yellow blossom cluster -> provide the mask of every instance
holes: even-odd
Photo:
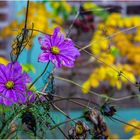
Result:
[[[93,71],[87,80],[83,85],[83,92],[87,94],[91,87],[96,88],[99,86],[101,81],[107,81],[110,86],[115,87],[118,89],[122,88],[123,83],[129,83],[128,79],[135,84],[136,80],[135,76],[139,75],[140,73],[140,67],[139,69],[140,61],[140,41],[139,43],[140,37],[140,16],[124,17],[122,15],[115,13],[108,15],[108,19],[99,23],[91,41],[91,45],[90,49],[94,56],[96,56],[98,62],[100,62],[103,64],[95,66]],[[122,72],[123,74],[119,76],[119,72]],[[126,79],[122,75],[126,75],[124,76],[128,78]],[[126,30],[127,28],[127,31],[123,31]],[[132,28],[134,29],[129,29]]]
[[[127,57],[126,58],[131,65],[132,68],[134,73],[137,75],[138,74],[140,74],[140,68],[139,70],[140,60],[140,45],[135,45],[135,42],[130,39],[129,38],[126,34],[122,33],[121,34],[114,37],[113,40],[116,45],[117,48],[119,48],[120,52],[123,57]]]
[[[123,16],[122,15],[117,13],[112,13],[114,14],[111,14],[105,22],[106,26],[110,26],[122,28],[129,28],[133,27],[138,26],[140,25],[140,16],[133,16],[129,17]]]
[[[95,8],[98,7],[95,3],[91,2],[86,2],[88,3],[84,3],[84,6],[85,10],[90,10]]]
[[[51,4],[54,9],[60,9],[60,8],[64,9],[67,13],[71,13],[72,9],[71,5],[69,4],[68,3],[66,0],[62,0],[64,1],[56,2],[52,1]]]
[[[136,139],[140,139],[140,130],[128,125],[125,125],[124,127],[124,131],[127,133],[131,132],[132,131],[133,131],[133,135],[130,139],[132,140]],[[135,119],[134,120],[130,120],[128,123],[132,125],[138,127],[136,128],[140,128],[140,121]]]
[[[52,12],[48,10],[45,3],[40,2],[36,2],[30,1],[28,13],[28,18],[27,27],[28,29],[32,29],[39,30],[45,33],[51,34],[53,28],[62,24],[63,20],[60,16],[56,15]],[[19,34],[24,27],[24,17],[21,23],[16,20],[12,21],[11,23],[0,31],[0,37],[4,39],[5,38],[9,37],[13,37]],[[26,9],[26,7],[25,6],[22,10],[17,13],[18,16],[22,16],[25,15]],[[40,33],[36,31],[33,31],[32,34],[32,38],[33,38]],[[27,48],[30,48],[30,46],[27,46]],[[57,3],[59,2],[55,2],[53,3]],[[32,41],[31,42],[32,44]]]
[[[115,69],[110,68],[112,67],[104,66],[102,66],[95,68],[89,77],[87,81],[83,84],[83,88],[82,89],[83,93],[88,93],[88,91],[89,91],[91,87],[96,88],[100,85],[100,82],[104,81],[108,82],[110,86],[115,87],[118,89],[121,89],[122,87],[122,83],[126,83],[128,82],[127,79],[126,79],[122,76],[120,75],[119,77],[119,73],[118,73],[113,69],[121,70],[119,71],[123,71],[123,75],[124,73],[126,78],[127,77],[131,82],[135,83],[136,81],[136,80],[131,70],[131,68],[129,65],[125,64],[126,65],[118,64],[113,67]],[[130,71],[127,70],[129,70],[130,68]]]
[[[98,16],[103,19],[106,19],[109,13],[103,8],[102,7],[97,5],[98,4],[96,4],[92,2],[88,1],[83,4],[83,8],[88,11],[91,11],[93,14]]]
[[[2,57],[0,57],[0,60],[1,64],[7,65],[8,64],[8,60]]]

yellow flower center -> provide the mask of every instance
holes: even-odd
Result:
[[[56,55],[60,53],[60,49],[56,46],[54,46],[51,48],[51,52]]]
[[[76,134],[81,135],[83,133],[84,129],[82,125],[81,124],[77,124],[76,127]]]
[[[12,89],[14,85],[14,82],[12,81],[7,81],[5,85],[7,89]]]

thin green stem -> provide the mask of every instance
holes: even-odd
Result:
[[[25,48],[23,48],[21,52],[21,50],[23,43],[26,37],[27,30],[26,27],[27,29],[28,16],[29,4],[29,0],[27,2],[27,5],[25,18],[24,28],[22,37],[21,42],[20,41],[18,45],[19,51],[19,52],[16,57],[15,62],[17,61],[19,56],[23,50]]]
[[[138,127],[129,123],[126,123],[125,121],[117,119],[118,118],[113,117],[111,118],[121,123],[125,124],[134,128],[140,130],[140,127]]]
[[[79,51],[86,50],[84,49],[88,48],[95,43],[99,42],[105,39],[109,39],[123,32],[125,32],[131,30],[140,26],[140,25],[138,25],[130,28],[124,29],[115,33],[114,33],[111,35],[103,39],[95,40],[97,41],[92,41],[91,43],[80,49],[79,50]]]
[[[116,98],[110,97],[106,95],[95,92],[90,90],[89,93],[89,94],[98,96],[98,97],[111,100],[114,101],[119,101],[127,99],[134,97],[139,97],[139,95],[135,95],[125,96],[120,98]],[[56,76],[53,76],[58,79],[66,82],[71,83],[83,89],[84,89],[81,85],[71,80]]]
[[[64,98],[62,99],[54,100],[53,102],[63,101],[64,100],[68,100],[68,101],[78,105],[82,107],[83,107],[87,108],[92,109],[92,108],[88,106],[81,103],[80,103],[68,98]]]
[[[52,127],[50,130],[52,130],[60,126],[61,125],[62,125],[69,122],[83,118],[85,117],[81,116],[79,117],[65,121],[58,124]]]
[[[67,135],[66,135],[60,127],[57,127],[60,132],[64,135],[64,137],[68,139]],[[47,111],[47,115],[51,120],[54,124],[55,125],[56,124],[55,120],[51,117],[49,113]],[[42,104],[43,108],[45,108],[45,109],[47,108],[43,105],[45,104]],[[46,98],[48,102],[50,102],[48,98]],[[42,102],[39,98],[40,103],[42,103]]]
[[[64,97],[52,94],[51,95],[55,97],[59,98],[61,99],[57,99],[50,102],[56,102],[65,100],[69,100],[70,102],[74,103],[83,107],[88,107],[90,110],[91,108],[81,103],[74,101],[77,100],[81,100],[82,101],[89,102],[89,100],[85,99],[85,98],[71,97]],[[100,106],[96,103],[92,101],[90,101],[91,103],[97,107],[100,108]],[[39,93],[43,95],[46,95],[46,93],[41,92],[37,91],[37,95]],[[74,99],[75,99],[76,100],[74,100]]]
[[[3,125],[0,131],[0,138],[6,137],[4,136],[7,134],[4,133],[3,135],[3,131],[6,129],[4,128],[8,126],[7,125],[11,124],[11,123],[18,115],[24,111],[26,111],[24,110],[30,108],[27,106],[23,106],[19,111],[15,113],[17,115],[15,116],[14,114],[12,115],[11,116],[5,123],[5,125]]]
[[[110,65],[106,63],[93,54],[88,51],[84,49],[85,50],[81,50],[86,53],[97,60],[99,62],[109,67],[113,70],[119,74],[120,74],[120,76],[124,77],[129,83],[135,87],[136,87],[134,83],[126,77],[124,73],[122,72],[121,74],[120,71],[119,71],[116,69],[115,69],[114,65]],[[79,48],[80,48],[77,44],[76,46]]]
[[[37,77],[34,81],[28,88],[29,91],[34,85],[43,75],[46,71],[50,63],[50,61],[49,61],[46,66],[42,73]]]
[[[74,100],[79,100],[87,102],[89,102],[89,100],[84,98],[78,97],[65,97],[58,95],[53,95],[51,96],[57,97],[63,99],[61,98],[67,99],[67,98],[71,100],[76,99]],[[91,103],[97,107],[100,107],[99,104],[96,103],[92,101],[90,101]]]

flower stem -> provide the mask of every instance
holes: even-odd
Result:
[[[17,115],[14,115],[14,112],[12,116],[12,113],[10,117],[5,123],[4,121],[4,125],[1,127],[0,132],[0,138],[4,138],[5,136],[6,134],[7,136],[7,130],[5,134],[4,132],[5,128],[10,124],[11,124],[12,121],[20,114],[24,111],[30,107],[28,106],[23,106],[19,111],[15,113]]]
[[[22,49],[22,46],[27,34],[27,22],[28,22],[29,0],[27,1],[27,7],[26,7],[25,23],[24,23],[24,29],[23,30],[22,38],[21,41],[18,42],[17,46],[19,50],[19,52],[16,57],[15,60],[13,60],[12,56],[11,57],[12,62],[16,62],[18,60],[18,58],[21,53],[23,51],[24,48]],[[11,55],[12,55],[12,52],[11,52]],[[21,51],[22,50],[22,51]]]
[[[52,130],[58,127],[59,126],[71,121],[77,120],[83,118],[83,116],[81,116],[79,117],[65,121],[58,124],[52,127],[50,130]]]
[[[98,97],[111,100],[114,101],[119,101],[129,99],[133,97],[139,97],[139,95],[138,94],[134,95],[125,96],[118,98],[109,97],[109,96],[102,94],[92,91],[89,91],[89,94],[98,96]],[[71,83],[81,88],[83,88],[81,85],[76,82],[75,82],[71,80],[56,76],[53,77],[60,80],[70,83]]]
[[[50,63],[50,61],[49,61],[46,66],[42,73],[38,76],[28,88],[29,91],[33,86],[43,75],[46,71]]]

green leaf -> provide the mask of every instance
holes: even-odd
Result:
[[[114,56],[116,57],[120,56],[120,54],[119,49],[114,46],[113,45],[110,49],[110,53]]]
[[[0,105],[0,113],[4,113],[9,111],[11,108],[12,107],[2,105],[1,103]]]
[[[35,73],[36,72],[35,67],[31,64],[22,64],[22,68],[24,72],[34,72]]]
[[[30,91],[35,92],[37,91],[35,90],[37,90],[35,86],[33,85],[30,89]],[[29,87],[31,84],[30,82],[27,86]]]

